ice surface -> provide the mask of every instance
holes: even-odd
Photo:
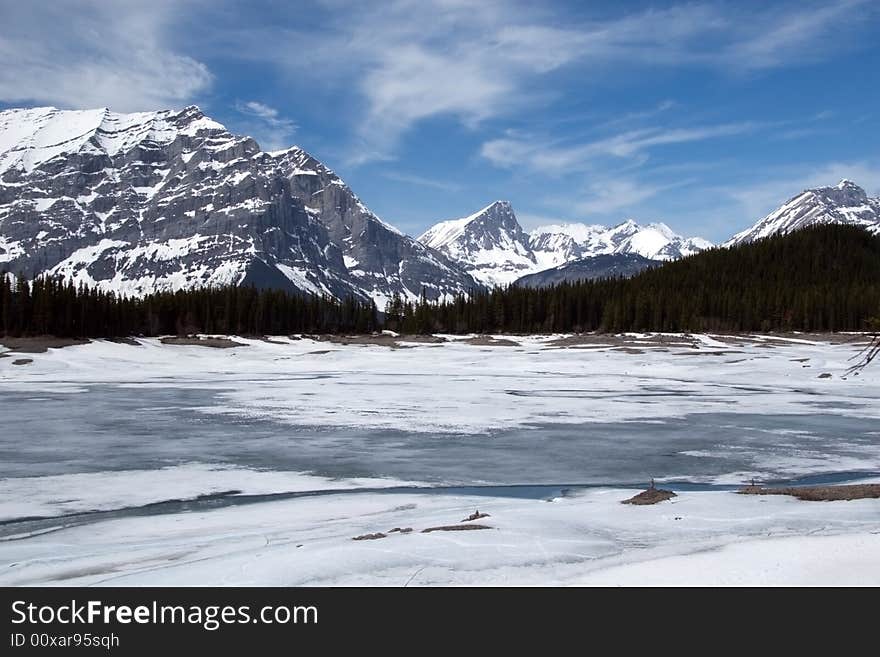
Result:
[[[850,584],[880,584],[878,500],[814,504],[780,496],[738,496],[716,485],[819,474],[857,479],[880,470],[880,373],[871,367],[856,377],[844,375],[864,341],[857,336],[831,342],[817,336],[630,335],[577,338],[561,336],[500,336],[517,346],[469,345],[467,335],[439,344],[400,340],[398,349],[276,336],[269,341],[236,337],[244,346],[227,349],[162,344],[156,339],[138,339],[139,346],[102,341],[29,355],[33,363],[14,367],[11,357],[0,358],[0,408],[7,430],[0,440],[0,517],[17,520],[0,526],[0,584],[272,584]],[[630,507],[618,503],[650,476],[672,481],[680,496],[655,507]],[[420,534],[424,527],[457,523],[476,508],[489,514],[487,531]],[[352,536],[412,526],[414,533],[359,543]],[[424,481],[430,490],[389,488]],[[512,483],[545,484],[544,488],[499,486]],[[190,499],[184,508],[164,503],[171,499]],[[286,493],[308,494],[284,500],[271,496]],[[489,484],[481,488],[447,488],[451,485]],[[224,494],[221,502],[197,498]],[[599,489],[569,485],[599,483]]]
[[[728,492],[682,492],[673,500],[653,506],[635,507],[619,504],[635,491],[605,488],[548,500],[433,493],[342,493],[182,513],[111,519],[82,524],[50,524],[17,528],[0,540],[0,584],[5,585],[395,585],[641,584],[880,584],[880,529],[875,500],[834,503],[811,503],[780,496],[741,496]],[[457,523],[476,509],[489,514],[486,531],[420,533],[423,528]],[[377,541],[352,541],[355,536],[397,528],[413,528],[412,533],[393,533]]]
[[[305,473],[250,469],[223,464],[193,463],[148,470],[129,470],[94,472],[37,477],[0,478],[0,521],[26,517],[46,517],[142,506],[170,500],[189,500],[204,496],[228,493],[239,495],[256,495],[369,487],[378,488],[414,484],[394,480],[369,478],[330,479]]]

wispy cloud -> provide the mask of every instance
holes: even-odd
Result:
[[[483,144],[480,152],[482,156],[497,166],[508,168],[521,167],[552,174],[566,173],[585,169],[599,159],[608,157],[638,159],[644,161],[649,150],[653,147],[727,137],[755,131],[762,126],[752,121],[691,128],[647,128],[629,131],[581,144],[568,145],[549,140],[513,137],[507,137],[488,141]]]
[[[733,201],[739,206],[742,216],[749,221],[754,221],[764,216],[792,197],[806,189],[837,184],[842,179],[848,179],[863,187],[869,195],[880,197],[880,161],[855,161],[853,162],[830,162],[819,166],[805,167],[785,171],[783,175],[767,176],[756,182],[749,182],[718,188],[714,191]]]
[[[258,101],[236,102],[236,108],[238,112],[252,119],[250,123],[244,127],[250,127],[249,133],[253,135],[264,149],[275,150],[291,146],[290,139],[297,129],[296,123],[292,120],[281,115],[279,110]]]
[[[800,8],[796,5],[779,9],[770,8],[764,12],[764,20],[753,21],[752,26],[724,49],[721,54],[731,65],[748,69],[758,69],[782,66],[787,64],[820,59],[829,52],[846,46],[841,30],[854,27],[838,20],[855,16],[854,10],[871,10],[872,0],[838,0],[834,2],[815,4]]]
[[[561,6],[494,0],[478,3],[455,0],[398,0],[380,5],[331,0],[320,29],[251,32],[228,40],[248,44],[248,56],[265,59],[299,79],[307,76],[320,86],[333,86],[353,92],[354,144],[351,163],[393,159],[401,138],[417,123],[439,116],[450,116],[472,129],[493,118],[511,116],[552,100],[559,91],[541,82],[563,68],[577,69],[585,86],[617,65],[636,67],[702,68],[734,73],[744,73],[814,61],[853,44],[844,35],[865,28],[862,21],[841,21],[857,8],[863,14],[872,11],[870,0],[776,4],[757,8],[728,3],[683,3],[663,8],[631,12],[598,21],[573,17]]]
[[[8,103],[43,103],[71,107],[108,107],[123,111],[145,110],[181,106],[207,91],[213,82],[213,76],[205,64],[176,50],[172,33],[180,5],[166,0],[148,3],[83,1],[76,2],[38,3],[0,0],[0,14],[4,17],[0,40],[0,101]]]
[[[582,188],[577,197],[567,202],[566,207],[570,208],[577,216],[589,218],[593,215],[607,216],[625,210],[631,209],[663,192],[692,184],[694,179],[684,179],[669,183],[654,183],[634,178],[624,177],[593,179]],[[547,203],[555,203],[555,199],[548,199]]]
[[[579,219],[573,219],[571,215],[562,213],[546,214],[540,214],[516,211],[517,220],[525,231],[530,231],[540,227],[573,223],[580,223]]]
[[[415,124],[437,117],[449,117],[472,129],[498,117],[511,116],[563,95],[549,80],[562,69],[576,69],[585,86],[615,66],[708,68],[739,73],[800,64],[854,45],[847,35],[871,25],[863,18],[879,11],[874,0],[850,0],[774,3],[759,7],[717,2],[678,4],[659,9],[623,12],[599,20],[572,13],[565,5],[538,6],[524,1],[394,0],[384,3],[363,3],[352,0],[316,0],[306,6],[272,5],[272,21],[265,20],[266,12],[233,0],[182,3],[165,0],[150,2],[82,0],[48,3],[0,0],[4,26],[0,39],[0,58],[14,64],[0,67],[0,102],[43,102],[69,106],[112,106],[122,110],[177,106],[209,93],[215,79],[205,62],[214,58],[272,67],[285,80],[332,91],[345,100],[340,111],[352,136],[351,163],[394,158],[400,141]],[[271,127],[272,116],[262,116],[263,123]],[[285,126],[274,125],[274,134],[280,135]]]
[[[407,184],[430,188],[447,192],[456,192],[461,191],[462,185],[455,183],[423,177],[416,175],[393,171],[387,171],[382,173],[383,177],[388,179]]]

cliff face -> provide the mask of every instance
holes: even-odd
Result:
[[[471,289],[477,283],[442,256],[380,221],[332,171],[299,148],[264,153],[252,138],[233,135],[194,106],[182,110],[119,115],[106,110],[64,111],[48,108],[0,111],[0,268],[30,276],[47,273],[130,295],[208,285],[247,283],[334,295],[374,298],[380,308],[394,295],[415,298],[423,292],[431,299]]]

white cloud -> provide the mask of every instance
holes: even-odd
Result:
[[[723,56],[729,65],[749,69],[757,69],[781,66],[791,62],[817,60],[832,50],[845,46],[845,31],[856,26],[858,20],[867,18],[862,9],[872,10],[868,4],[874,0],[836,0],[838,1],[801,7],[797,5],[781,10],[769,10],[764,20],[756,20],[740,39],[736,40],[723,51]]]
[[[236,109],[242,114],[253,120],[241,124],[241,128],[256,139],[263,149],[270,150],[280,150],[291,146],[290,139],[298,128],[294,121],[283,116],[277,109],[258,101],[236,102]]]
[[[392,180],[403,183],[425,187],[447,192],[454,192],[461,191],[462,185],[455,183],[443,181],[411,174],[393,171],[387,171],[382,173],[383,177]]]
[[[693,179],[684,179],[664,184],[651,183],[641,180],[617,176],[612,178],[593,179],[582,189],[578,198],[568,202],[567,206],[578,216],[589,218],[592,215],[608,216],[637,206],[644,201],[654,197],[663,192],[692,184]],[[554,202],[551,198],[548,202]]]
[[[633,158],[643,161],[651,148],[657,146],[698,141],[732,136],[755,131],[762,126],[752,122],[742,122],[692,128],[646,128],[628,131],[609,137],[581,144],[563,145],[557,141],[515,137],[509,137],[487,141],[481,147],[481,155],[497,166],[508,168],[522,168],[552,174],[566,173],[587,168],[602,158]]]
[[[204,63],[176,51],[171,35],[178,4],[161,0],[152,3],[80,1],[76,2],[39,3],[1,0],[0,7],[4,25],[0,37],[0,101],[8,103],[43,103],[69,107],[109,107],[121,111],[147,110],[182,106],[208,89],[214,78]]]
[[[270,123],[275,123],[279,121],[279,111],[267,105],[257,101],[250,101],[238,104],[239,111],[253,115],[265,120]]]
[[[580,219],[572,217],[568,215],[556,214],[549,215],[516,211],[517,220],[525,231],[529,232],[537,228],[554,225],[561,225],[573,223],[583,223]]]
[[[817,167],[807,168],[798,171],[788,170],[785,176],[769,178],[750,184],[749,183],[721,188],[716,190],[738,204],[742,215],[751,223],[756,221],[781,205],[789,199],[806,189],[835,185],[842,179],[849,179],[864,188],[869,195],[880,197],[880,162],[856,161],[854,162],[831,162]]]
[[[634,206],[641,202],[654,196],[661,191],[661,187],[637,183],[631,180],[621,179],[617,180],[608,180],[601,183],[591,183],[588,188],[588,196],[574,204],[575,211],[581,216],[595,214],[605,214]]]
[[[553,84],[553,73],[574,66],[585,87],[614,67],[700,67],[717,71],[746,72],[798,64],[859,43],[846,36],[869,28],[878,8],[873,0],[797,3],[744,8],[735,3],[683,3],[660,9],[633,11],[623,4],[617,17],[593,20],[571,15],[568,7],[502,0],[390,0],[384,3],[363,3],[352,0],[319,0],[305,5],[272,4],[271,13],[249,3],[157,0],[153,2],[83,0],[45,3],[0,0],[3,29],[0,38],[0,102],[34,102],[73,106],[110,106],[123,110],[179,106],[208,93],[214,79],[204,61],[213,57],[272,68],[282,83],[291,82],[335,103],[330,110],[352,135],[352,163],[393,158],[402,138],[416,123],[447,116],[472,129],[490,119],[541,110],[542,104],[559,98],[565,90]],[[264,114],[260,119],[274,131],[265,133],[275,143],[283,137],[283,126],[271,124],[274,117]]]

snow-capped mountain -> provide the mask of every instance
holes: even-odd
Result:
[[[601,251],[605,246],[601,236],[608,231],[607,227],[599,225],[588,225],[580,223],[569,223],[543,226],[532,231],[529,236],[529,244],[536,258],[542,269],[546,269],[559,266],[565,263],[585,257],[584,253],[593,253]]]
[[[835,186],[809,189],[794,197],[749,228],[735,235],[721,246],[727,247],[750,242],[776,234],[786,234],[809,226],[827,224],[846,224],[860,226],[875,234],[880,234],[880,198],[869,198],[865,190],[852,182],[845,179]]]
[[[476,281],[439,253],[402,234],[373,215],[337,175],[298,147],[267,153],[250,137],[233,135],[194,106],[182,109],[119,115],[108,110],[64,111],[53,108],[15,109],[0,112],[0,269],[29,276],[45,272],[130,295],[208,285],[247,283],[341,296],[373,297],[381,310],[388,298],[398,295],[416,299],[423,292],[431,299],[474,288]]]
[[[604,254],[636,254],[651,260],[673,260],[690,255],[711,247],[711,243],[701,238],[685,238],[677,234],[663,223],[653,223],[643,227],[630,219],[610,229],[599,225],[587,225],[578,223],[546,226],[533,230],[530,235],[530,244],[538,260],[549,267],[554,267],[569,261]]]
[[[424,244],[438,250],[457,263],[479,281],[489,286],[510,284],[526,275],[554,268],[569,262],[600,255],[617,254],[634,254],[650,260],[673,260],[712,247],[711,243],[700,238],[685,238],[675,234],[666,224],[656,223],[642,226],[630,220],[613,227],[575,223],[543,226],[527,234],[521,229],[511,204],[505,201],[498,201],[467,217],[437,223],[417,239]]]
[[[477,280],[488,286],[508,285],[525,274],[536,270],[538,264],[529,245],[528,237],[519,224],[510,203],[503,201],[497,201],[467,217],[439,222],[417,238],[421,243],[439,251],[460,265]]]

